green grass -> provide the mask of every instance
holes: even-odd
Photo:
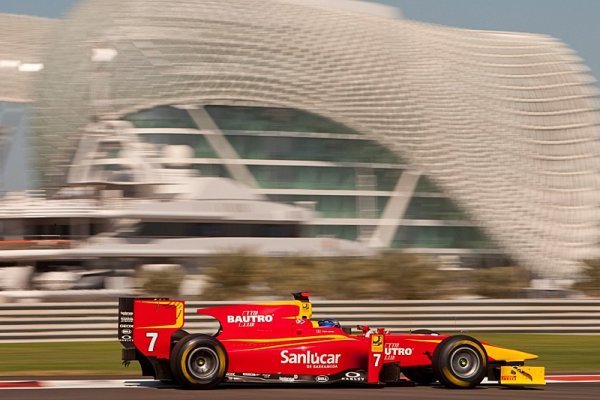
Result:
[[[136,361],[126,368],[121,365],[120,351],[121,347],[117,341],[103,342],[43,343],[17,344],[0,344],[0,376],[55,375],[122,375],[139,376],[141,371]],[[544,365],[549,373],[600,373],[600,335],[550,335],[528,334],[469,334],[486,342],[501,346],[520,350],[539,355],[539,359],[528,363],[528,365]]]
[[[600,335],[573,335],[517,334],[482,334],[471,335],[480,340],[496,345],[520,350],[538,355],[539,359],[527,362],[527,365],[538,365],[545,366],[547,374],[562,373],[600,373]]]
[[[126,368],[121,365],[121,345],[116,341],[101,342],[30,343],[10,344],[0,344],[0,376],[21,375],[140,375],[140,369],[137,361]]]

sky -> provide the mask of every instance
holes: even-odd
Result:
[[[548,34],[560,39],[576,51],[598,80],[600,79],[600,0],[376,0],[372,1],[400,8],[404,16],[409,19],[463,28],[507,31],[526,32]],[[60,18],[67,14],[70,8],[81,0],[0,0],[0,12],[32,15],[53,18]]]

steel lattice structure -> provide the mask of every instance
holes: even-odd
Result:
[[[36,140],[40,165],[46,173],[47,183],[58,182],[70,160],[82,128],[94,117],[116,117],[132,111],[163,104],[234,104],[279,106],[306,110],[331,118],[378,140],[427,175],[466,211],[477,224],[519,262],[531,268],[537,275],[557,278],[570,276],[580,268],[580,260],[593,256],[598,240],[598,211],[600,152],[597,89],[577,55],[560,41],[541,35],[456,29],[378,15],[284,0],[131,0],[88,0],[73,11],[58,30],[48,53],[37,96]],[[118,52],[112,61],[101,63],[90,61],[93,48],[111,48]]]

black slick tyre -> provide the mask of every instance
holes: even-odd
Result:
[[[439,333],[435,331],[427,329],[416,329],[416,330],[409,332],[413,334],[434,335],[439,335]]]
[[[179,329],[172,334],[171,339],[170,347],[171,351],[177,343],[179,341],[185,337],[189,335],[189,333],[183,329]],[[174,378],[171,376],[170,378],[166,378],[160,379],[161,382],[166,384],[170,384],[173,382]],[[170,364],[169,367],[170,369]]]
[[[173,348],[180,340],[189,335],[190,334],[186,331],[182,329],[179,329],[172,334],[171,339],[171,348]]]
[[[487,371],[487,355],[483,346],[475,339],[471,337],[463,335],[459,335],[446,338],[437,346],[433,354],[432,367],[434,373],[442,384],[449,388],[472,388],[480,384],[486,375]]]
[[[189,388],[198,389],[211,389],[218,385],[224,378],[227,368],[227,357],[225,349],[218,340],[211,336],[200,334],[191,334],[180,339],[172,350],[170,363],[172,373],[176,381],[180,384]]]

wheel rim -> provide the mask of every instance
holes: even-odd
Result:
[[[463,379],[468,379],[478,374],[481,363],[479,355],[475,349],[464,347],[462,347],[455,350],[450,357],[450,367],[455,375]]]
[[[188,371],[195,377],[201,380],[206,380],[212,378],[217,373],[220,363],[217,353],[213,349],[202,347],[193,350],[188,357],[187,362]]]

